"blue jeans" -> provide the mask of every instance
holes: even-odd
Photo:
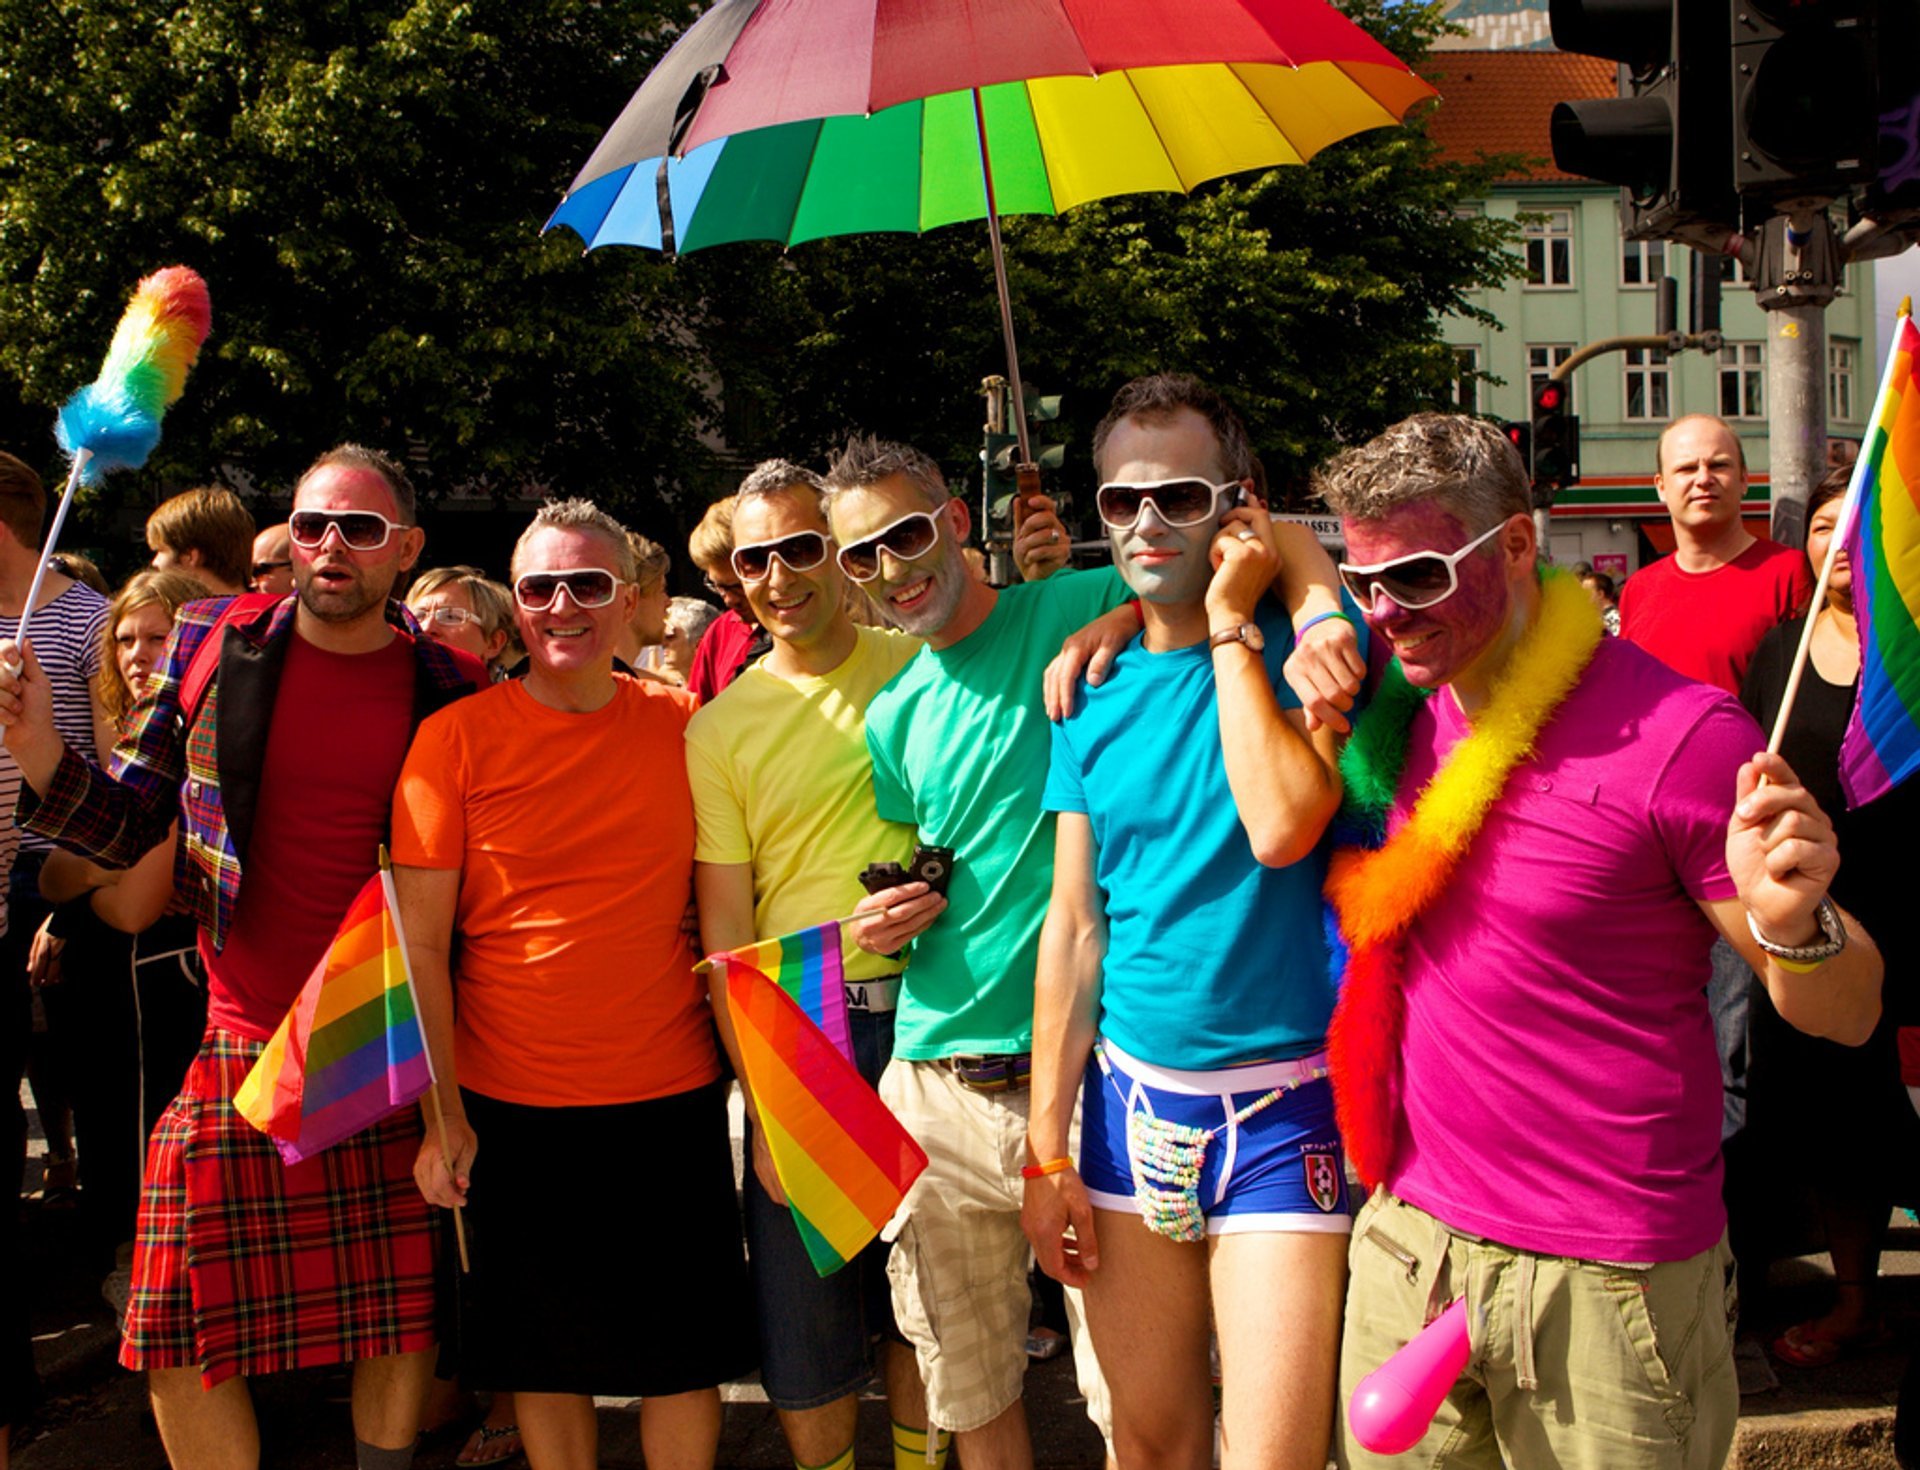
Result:
[[[1750,995],[1754,974],[1736,949],[1725,938],[1716,938],[1711,955],[1712,972],[1707,992],[1723,1083],[1723,1144],[1745,1128],[1747,1108],[1748,1035]]]
[[[758,1310],[763,1387],[775,1408],[792,1411],[821,1407],[864,1388],[875,1370],[874,1341],[882,1336],[901,1341],[894,1320],[886,1268],[891,1246],[877,1239],[837,1273],[819,1278],[786,1205],[776,1205],[762,1187],[752,1165],[753,1129],[749,1120],[744,1188],[745,1217],[751,1283]],[[876,1083],[893,1051],[895,1013],[848,1010],[849,1029],[856,1068],[869,1083]]]

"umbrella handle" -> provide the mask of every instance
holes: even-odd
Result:
[[[1020,372],[1009,286],[999,221],[981,90],[975,87],[972,92],[985,193],[986,212],[1008,369],[1008,378],[1019,457],[1018,466],[1020,491],[1015,510],[1017,527],[1020,513],[1019,504],[1028,494],[1026,472],[1032,470],[1032,493],[1038,493],[1038,469],[1030,449],[1029,431],[1024,405],[1024,389]]]

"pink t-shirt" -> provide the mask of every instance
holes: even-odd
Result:
[[[1620,597],[1621,637],[1639,645],[1682,674],[1719,687],[1738,696],[1747,666],[1762,637],[1777,624],[1803,611],[1812,596],[1812,579],[1805,555],[1770,540],[1758,539],[1734,560],[1709,572],[1686,572],[1673,556],[1654,562],[1627,580]]]
[[[1724,1227],[1720,1162],[1721,1084],[1705,992],[1714,929],[1696,904],[1735,896],[1723,851],[1738,767],[1765,743],[1755,723],[1731,696],[1680,677],[1634,646],[1605,639],[1580,684],[1540,735],[1536,756],[1516,769],[1442,898],[1411,929],[1407,951],[1407,1013],[1393,1191],[1458,1230],[1538,1253],[1621,1262],[1679,1261],[1713,1246]],[[1393,826],[1467,727],[1450,693],[1441,691],[1417,715]]]

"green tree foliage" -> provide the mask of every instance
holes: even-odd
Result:
[[[1131,376],[1158,370],[1189,370],[1223,390],[1244,413],[1276,491],[1297,495],[1311,468],[1339,444],[1369,435],[1408,412],[1450,404],[1457,366],[1440,333],[1444,313],[1486,319],[1473,294],[1514,272],[1512,227],[1465,209],[1498,170],[1441,162],[1418,117],[1409,127],[1368,132],[1323,151],[1308,168],[1280,168],[1205,185],[1191,196],[1129,196],[1085,205],[1056,218],[1010,218],[1005,230],[1024,373],[1030,384],[1066,396],[1060,436],[1076,448],[1060,484],[1091,485],[1084,447],[1114,388]],[[849,425],[919,441],[956,473],[974,468],[981,417],[969,392],[1004,364],[984,225],[958,225],[921,237],[858,237],[800,245],[784,256],[737,247],[695,253],[680,264],[708,304],[701,332],[732,398],[756,404],[748,451],[824,453]],[[1417,64],[1444,25],[1438,7],[1353,0],[1345,9],[1399,55]]]
[[[536,481],[622,499],[687,461],[706,405],[688,351],[671,329],[672,270],[642,251],[603,251],[583,260],[572,236],[539,237],[537,228],[601,132],[692,11],[679,0],[0,0],[0,380],[21,402],[0,427],[33,458],[50,460],[49,410],[92,375],[136,277],[178,261],[201,269],[212,289],[216,328],[187,397],[172,414],[152,478],[178,482],[232,471],[277,490],[320,449],[346,436],[413,452],[431,485]]]
[[[723,246],[670,262],[638,248],[582,252],[570,232],[541,238],[538,226],[623,102],[697,8],[686,0],[0,0],[0,441],[51,468],[50,411],[92,373],[135,278],[177,260],[202,270],[214,292],[215,335],[142,490],[233,474],[277,491],[321,448],[348,436],[415,453],[428,488],[551,486],[633,506],[713,485],[710,430],[721,430],[733,455],[821,457],[852,426],[921,442],[958,474],[973,471],[979,442],[979,379],[1005,369],[984,225],[779,247]],[[1484,172],[1440,163],[1418,123],[1336,144],[1311,165],[1218,182],[1191,197],[1142,196],[1089,205],[1058,219],[1010,219],[1006,233],[1027,378],[1067,399],[1063,436],[1079,447],[1062,484],[1090,482],[1083,446],[1107,398],[1125,377],[1163,367],[1194,371],[1228,392],[1247,414],[1276,488],[1296,487],[1330,447],[1446,397],[1455,368],[1438,332],[1442,312],[1474,314],[1472,293],[1510,268],[1502,227],[1455,211],[1485,185]],[[1352,0],[1347,9],[1403,56],[1417,60],[1441,26],[1437,6]]]

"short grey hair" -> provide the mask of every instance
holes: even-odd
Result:
[[[519,574],[525,549],[532,537],[544,529],[578,530],[602,539],[613,553],[616,573],[623,582],[634,582],[637,575],[637,561],[626,527],[586,499],[576,497],[565,499],[548,499],[516,542],[511,564],[515,577]]]
[[[775,458],[760,462],[743,480],[733,496],[735,508],[752,500],[789,496],[805,502],[815,511],[824,514],[823,503],[827,490],[826,482],[819,474],[784,458]]]
[[[1468,416],[1428,412],[1403,419],[1364,444],[1342,451],[1314,474],[1313,488],[1336,514],[1357,521],[1377,520],[1410,503],[1436,500],[1473,532],[1483,531],[1531,508],[1530,479],[1515,447],[1493,423]]]
[[[925,453],[905,444],[868,435],[853,435],[825,476],[825,496],[830,500],[842,491],[867,487],[897,475],[907,477],[920,491],[936,511],[954,497],[937,463]]]
[[[693,597],[677,596],[670,600],[667,618],[672,625],[685,628],[690,643],[697,645],[713,622],[722,614],[722,610],[707,601]]]

